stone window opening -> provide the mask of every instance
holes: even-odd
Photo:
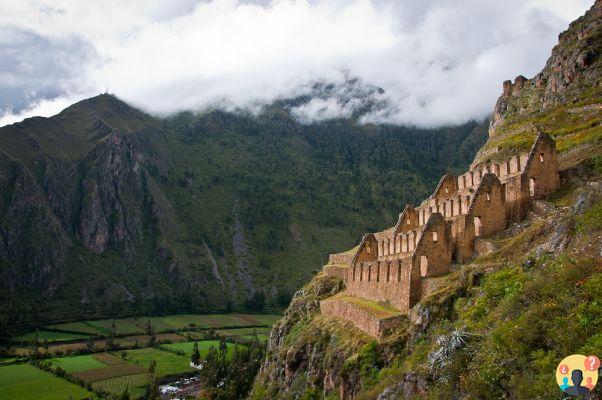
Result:
[[[491,199],[490,192],[486,192],[486,199],[488,202],[492,200]]]
[[[366,248],[368,254],[372,253],[371,252],[371,248],[369,247]]]
[[[405,224],[410,225],[411,223],[409,219],[408,219],[407,218],[407,223]]]
[[[539,159],[542,164],[544,161],[544,153],[539,153]]]
[[[529,181],[529,189],[531,197],[534,197],[536,192],[536,182],[534,178],[530,178]]]
[[[433,242],[437,242],[438,238],[437,232],[432,232],[432,236]]]
[[[420,269],[421,275],[422,277],[426,277],[428,269],[428,260],[427,256],[423,255],[421,255],[420,260]]]
[[[477,216],[478,217],[474,217],[474,221],[475,235],[477,237],[481,236],[482,232],[482,227],[481,218]]]
[[[445,193],[449,193],[449,191],[448,186],[445,186]]]

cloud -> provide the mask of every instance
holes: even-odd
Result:
[[[519,74],[532,75],[542,68],[560,32],[591,5],[591,0],[438,0],[413,1],[409,0],[280,0],[246,1],[224,0],[175,0],[82,2],[74,0],[26,0],[17,2],[0,2],[0,113],[0,124],[10,123],[31,115],[47,115],[58,112],[67,102],[92,96],[107,89],[121,98],[150,112],[162,115],[182,110],[198,110],[218,106],[229,108],[252,107],[278,99],[311,93],[315,82],[346,82],[350,77],[385,90],[386,104],[365,117],[367,121],[428,126],[461,123],[469,119],[483,117],[490,112],[501,89],[501,82]],[[292,110],[303,121],[352,115],[359,106],[336,95],[329,98],[317,98]],[[382,93],[371,92],[375,102],[383,103]]]

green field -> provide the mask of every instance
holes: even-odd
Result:
[[[261,342],[264,342],[268,340],[269,338],[269,334],[263,333],[258,333],[256,336],[257,340]],[[242,335],[243,338],[251,340],[255,338],[254,337],[252,334]]]
[[[76,340],[84,340],[90,337],[89,335],[85,334],[68,333],[43,330],[40,330],[37,334],[37,338],[40,342],[45,340],[49,342],[61,341]],[[19,336],[12,339],[15,342],[33,342],[36,336],[36,332],[31,332],[24,335]]]
[[[147,322],[150,321],[155,333],[170,331],[184,330],[188,329],[192,326],[205,329],[214,328],[240,327],[251,326],[261,326],[270,327],[282,317],[278,315],[232,314],[182,314],[159,317],[146,317],[74,322],[50,325],[46,328],[96,335],[106,335],[110,332],[113,322],[115,325],[116,333],[121,335],[145,333]],[[33,332],[20,337],[33,337]],[[61,334],[66,336],[69,334]]]
[[[58,367],[62,368],[65,372],[69,373],[81,371],[98,368],[102,368],[107,366],[107,365],[99,361],[92,355],[77,355],[79,356],[74,356],[55,358],[51,359],[52,367]]]
[[[0,367],[0,399],[39,400],[65,400],[71,398],[75,400],[82,399],[92,396],[92,393],[76,385],[55,376],[48,372],[42,371],[28,364],[20,364]]]
[[[83,321],[84,322],[73,322],[58,324],[49,325],[47,328],[52,329],[68,331],[86,334],[97,335],[100,333],[96,327],[90,326],[87,322]]]
[[[180,343],[166,344],[161,346],[161,347],[177,351],[183,351],[189,359],[192,355],[193,350],[194,342],[178,342]],[[206,340],[204,341],[198,341],[198,346],[201,357],[205,357],[212,345],[216,350],[219,349],[220,342],[216,340]],[[231,343],[226,343],[228,349],[228,353],[232,353],[231,352],[234,347],[236,345]]]
[[[115,395],[119,395],[123,393],[127,387],[130,396],[135,397],[141,395],[145,390],[147,382],[147,374],[138,374],[136,375],[132,375],[117,377],[109,379],[93,382],[92,387],[97,390],[101,390],[106,391]]]
[[[266,327],[262,328],[261,326],[257,328],[238,328],[218,330],[218,333],[225,335],[234,335],[239,336],[252,335],[255,331],[258,335],[263,334],[269,334],[271,328]]]
[[[139,365],[146,369],[154,359],[156,362],[156,376],[162,376],[187,372],[193,370],[190,366],[190,361],[189,357],[182,356],[166,351],[154,348],[143,348],[145,349],[127,350],[127,363]]]

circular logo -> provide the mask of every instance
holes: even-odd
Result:
[[[586,356],[575,354],[563,359],[559,364],[556,370],[556,381],[562,391],[573,396],[581,396],[589,394],[593,390],[597,383],[598,379],[598,369],[600,366],[600,359],[594,355]]]

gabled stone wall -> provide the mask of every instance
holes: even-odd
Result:
[[[475,239],[492,235],[504,229],[509,221],[524,219],[528,205],[532,198],[547,196],[559,186],[558,158],[554,141],[547,135],[541,133],[528,153],[524,153],[499,163],[473,164],[469,171],[459,176],[447,175],[443,176],[432,195],[417,207],[406,206],[393,227],[380,232],[365,234],[353,257],[348,252],[330,256],[331,266],[326,269],[326,273],[344,277],[348,295],[390,304],[401,312],[406,314],[423,296],[422,290],[429,287],[427,280],[449,273],[452,261],[463,262],[472,257],[475,249]],[[362,329],[380,335],[376,324],[362,317]],[[339,310],[340,314],[353,318],[358,310]],[[335,309],[333,304],[323,307],[323,312],[329,313]],[[338,302],[335,308],[345,307],[344,303]]]

